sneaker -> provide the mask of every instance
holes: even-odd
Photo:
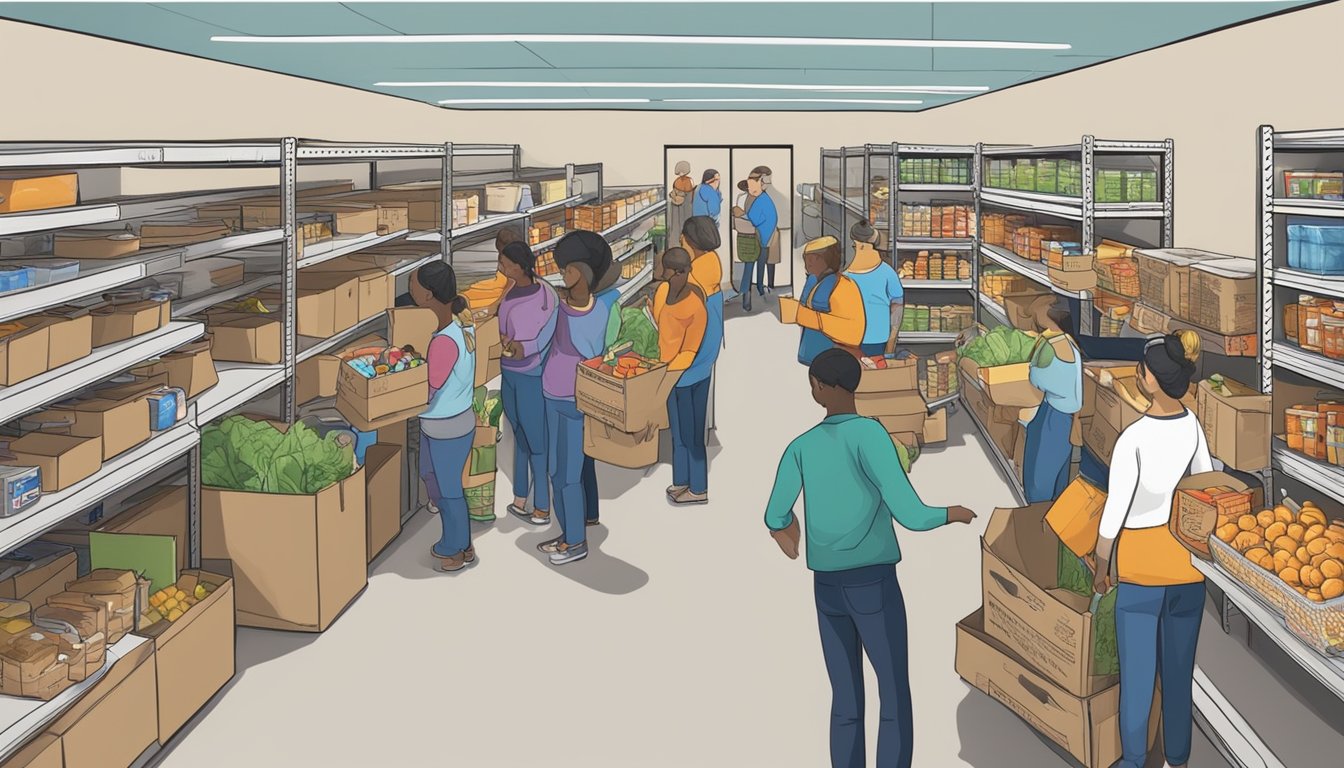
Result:
[[[467,564],[473,564],[476,560],[476,554],[473,546],[469,546],[463,553],[464,558]]]
[[[434,514],[436,515],[440,513],[440,509],[432,502],[427,502],[427,508],[430,514]]]
[[[550,561],[552,565],[559,566],[578,561],[586,558],[588,554],[588,548],[586,542],[572,547],[561,545],[563,548],[550,555]]]
[[[475,557],[474,552],[469,557],[466,550],[450,557],[444,557],[439,555],[430,550],[438,562],[437,569],[443,572],[448,573],[461,571],[471,566],[475,565],[478,561]]]
[[[586,527],[592,527],[601,525],[600,520],[596,519],[592,519],[590,520],[586,520],[585,523]]]
[[[707,493],[699,494],[694,493],[687,489],[678,495],[673,499],[674,503],[682,505],[699,505],[708,503],[708,497]]]
[[[684,492],[688,490],[688,486],[682,485],[674,485],[668,486],[665,492],[669,499],[674,500]]]
[[[563,536],[550,540],[546,541],[538,545],[538,550],[545,554],[553,554],[559,552],[564,543]]]

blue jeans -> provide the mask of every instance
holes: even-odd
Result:
[[[585,503],[585,520],[590,523],[596,523],[599,519],[599,497],[595,465],[595,460],[585,454],[581,481],[583,488]]]
[[[894,565],[876,565],[846,571],[814,573],[814,588],[823,652],[833,692],[830,733],[831,764],[833,768],[865,768],[865,701],[862,657],[865,651],[878,680],[881,708],[876,768],[911,768],[913,756],[913,712],[908,670],[908,639],[905,607]]]
[[[689,487],[690,492],[697,494],[707,493],[707,471],[706,426],[710,380],[707,378],[691,385],[674,387],[668,401],[669,420],[673,446],[673,485]]]
[[[1056,500],[1064,492],[1069,480],[1069,469],[1072,453],[1071,435],[1073,415],[1062,413],[1046,403],[1042,403],[1026,429],[1024,456],[1024,493],[1027,504]]]
[[[763,291],[767,284],[767,272],[768,274],[768,285],[773,288],[775,280],[776,265],[772,263],[765,263],[765,254],[763,253],[761,257],[762,266],[757,268],[757,285],[758,289]]]
[[[1120,676],[1120,734],[1122,749],[1120,768],[1140,768],[1146,763],[1149,727],[1155,680],[1160,673],[1162,717],[1166,761],[1172,765],[1186,765],[1190,757],[1193,720],[1192,685],[1199,631],[1205,603],[1205,585],[1200,583],[1161,587],[1150,587],[1122,583],[1117,587],[1116,615]]]
[[[442,440],[427,437],[422,430],[420,440],[420,470],[433,503],[439,508],[442,531],[440,540],[432,547],[435,554],[444,557],[450,557],[461,553],[471,545],[469,516],[462,483],[462,479],[474,439],[474,432],[457,438]]]
[[[757,267],[757,262],[742,262],[743,269],[739,293],[745,296],[749,293],[753,282],[753,276]]]
[[[534,495],[534,505],[536,510],[549,510],[550,506],[547,459],[547,427],[541,376],[513,373],[506,370],[502,372],[502,397],[504,413],[511,427],[514,438],[513,494],[515,498],[526,498],[531,490]]]
[[[582,479],[585,456],[583,448],[584,433],[583,416],[578,410],[575,401],[545,398],[549,443],[549,474],[556,519],[559,523],[565,543],[572,547],[584,543],[586,539],[585,523],[586,501]]]
[[[859,348],[863,354],[868,357],[885,357],[886,342],[875,342],[873,343],[862,343]]]

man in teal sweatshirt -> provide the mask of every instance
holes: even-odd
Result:
[[[862,373],[856,358],[841,349],[830,349],[817,356],[808,368],[813,399],[827,410],[826,419],[790,443],[781,460],[765,516],[766,525],[784,553],[791,558],[799,556],[800,525],[792,509],[800,493],[804,497],[807,565],[812,570],[823,652],[833,690],[830,744],[833,768],[863,768],[865,761],[863,655],[866,651],[878,679],[881,704],[877,768],[910,768],[913,757],[913,716],[908,674],[908,643],[905,607],[894,567],[902,557],[891,520],[912,531],[926,531],[953,522],[970,523],[976,515],[964,507],[932,508],[919,499],[902,467],[893,442],[879,422],[857,415],[854,396]]]

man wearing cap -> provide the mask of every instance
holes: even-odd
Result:
[[[749,208],[744,211],[740,208],[734,208],[733,212],[734,216],[744,216],[755,227],[760,246],[760,255],[766,257],[759,266],[760,273],[757,280],[757,292],[764,296],[764,275],[771,248],[778,248],[774,240],[779,219],[779,214],[774,201],[766,192],[771,178],[771,168],[764,166],[757,166],[750,173],[740,187],[747,192],[750,200]],[[744,305],[749,309],[749,285],[743,285]],[[773,285],[773,273],[770,279]]]
[[[711,218],[717,227],[723,204],[723,198],[719,188],[721,180],[719,172],[714,169],[707,169],[702,176],[702,182],[696,189],[693,201],[692,216],[707,216]]]

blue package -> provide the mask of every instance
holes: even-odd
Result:
[[[168,429],[177,423],[179,406],[178,391],[164,390],[152,394],[149,398],[151,417],[151,430],[160,431]]]
[[[20,513],[38,501],[41,496],[41,473],[38,467],[26,467],[6,466],[0,468],[0,488],[3,498],[3,508],[0,508],[0,517],[9,517]]]
[[[363,432],[352,427],[351,430],[355,435],[354,453],[357,464],[363,465],[365,460],[365,455],[367,448],[377,442],[377,431]]]
[[[80,262],[71,260],[44,260],[28,265],[24,265],[25,269],[32,270],[32,285],[44,285],[62,282],[79,277],[80,267]]]

